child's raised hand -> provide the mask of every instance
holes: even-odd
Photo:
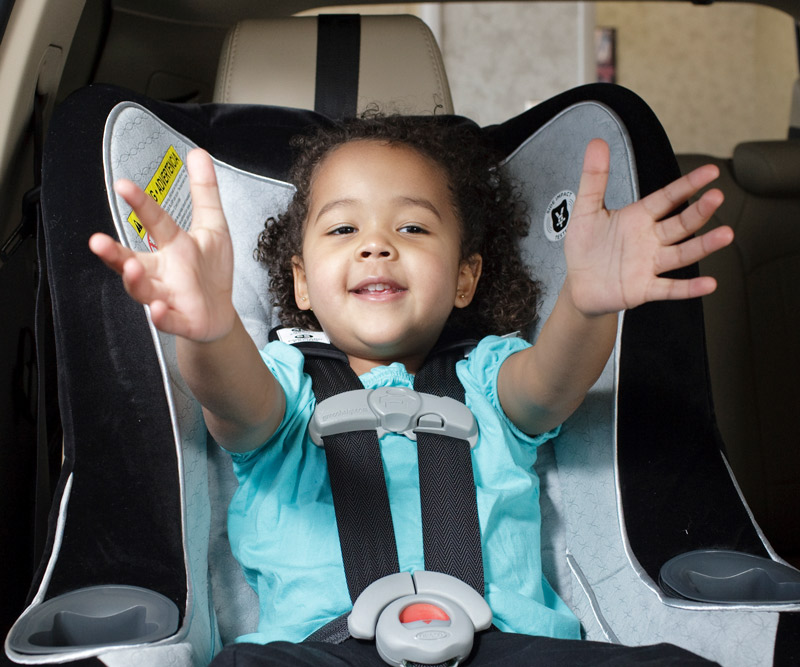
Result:
[[[183,231],[159,205],[131,181],[121,180],[115,183],[115,190],[133,209],[158,246],[158,252],[133,252],[105,234],[95,234],[89,240],[90,249],[108,266],[121,275],[126,290],[137,302],[149,305],[153,323],[160,330],[197,341],[212,341],[224,336],[234,327],[235,313],[232,302],[233,251],[226,221],[222,209],[213,164],[207,152],[197,149],[187,155],[187,163],[193,207],[193,218],[190,232]]]
[[[603,204],[609,171],[609,150],[604,141],[595,139],[587,147],[579,190],[565,241],[569,291],[576,308],[587,316],[620,311],[652,301],[692,298],[709,294],[716,288],[716,281],[709,276],[682,280],[660,277],[663,273],[689,265],[728,245],[733,240],[733,231],[728,227],[720,227],[694,238],[688,238],[703,227],[723,201],[723,194],[717,189],[710,190],[679,214],[664,218],[719,175],[714,165],[703,166],[644,198],[618,211],[608,211]]]

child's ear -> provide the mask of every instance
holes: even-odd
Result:
[[[295,255],[292,259],[292,266],[293,274],[295,299],[297,307],[301,310],[310,310],[311,306],[308,295],[307,282],[303,262],[301,257]]]
[[[455,307],[462,308],[468,306],[471,302],[474,296],[481,275],[482,267],[482,256],[476,253],[461,261],[457,284],[457,290],[454,303]]]

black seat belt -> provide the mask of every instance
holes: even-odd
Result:
[[[346,577],[351,600],[355,601],[367,586],[376,580],[399,571],[395,537],[377,432],[370,430],[325,436],[324,444]],[[312,377],[312,386],[318,403],[338,393],[363,387],[344,354],[329,356],[317,356],[318,344],[299,345],[305,356],[305,371]]]
[[[484,577],[476,494],[470,447],[468,441],[447,436],[421,432],[417,434],[424,556],[426,569],[455,576],[474,588],[480,595],[484,595]],[[431,355],[415,378],[414,389],[420,392],[449,397],[464,403],[464,388],[456,376],[455,363],[464,357],[464,347],[457,345],[448,349],[436,351]]]
[[[399,570],[395,539],[377,433],[372,429],[325,437],[324,441],[348,587],[353,602],[371,582]],[[469,443],[453,437],[427,433],[417,433],[425,568],[457,577],[475,589],[480,595],[484,594],[483,566],[476,494]],[[335,394],[363,387],[348,363],[345,355],[329,345],[317,343],[301,343],[296,346],[305,354],[305,369],[312,379],[312,386],[318,403]],[[465,346],[474,346],[474,341],[438,345],[415,378],[414,390],[464,401],[464,389],[456,375],[455,363],[464,357]]]

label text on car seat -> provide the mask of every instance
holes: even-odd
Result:
[[[191,220],[191,203],[186,172],[183,161],[174,146],[170,145],[151,179],[144,190],[151,198],[169,213],[180,227],[187,229]],[[128,217],[128,222],[133,226],[140,238],[144,239],[151,250],[157,250],[156,245],[134,211]]]
[[[576,197],[572,191],[564,190],[554,196],[547,208],[544,218],[544,229],[546,237],[553,242],[560,241],[565,235]]]

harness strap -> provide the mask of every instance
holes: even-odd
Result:
[[[327,436],[323,439],[348,589],[353,602],[372,581],[399,571],[399,564],[386,484],[377,433],[373,429]],[[312,379],[312,385],[318,403],[335,394],[354,389],[364,388],[343,354],[340,358],[314,356],[316,344],[300,345],[305,354],[305,369]]]
[[[353,603],[370,583],[399,571],[396,543],[378,438],[375,429],[331,435],[323,438],[348,590]],[[439,434],[417,432],[417,442],[424,557],[426,570],[448,574],[462,580],[484,596],[484,576],[476,494],[469,441]],[[331,345],[317,342],[294,342],[305,356],[305,371],[310,375],[317,404],[337,394],[363,387],[344,354]],[[464,402],[466,393],[455,371],[456,364],[476,342],[471,340],[452,340],[444,336],[415,377],[414,390]],[[307,640],[339,643],[349,636],[346,614],[316,631]]]
[[[451,575],[462,580],[484,596],[484,576],[475,484],[469,443],[465,440],[437,434],[417,433],[424,557],[426,569]],[[418,391],[453,398],[464,403],[465,397],[464,389],[455,372],[455,363],[464,356],[463,348],[457,348],[431,355],[415,378],[414,388]]]

